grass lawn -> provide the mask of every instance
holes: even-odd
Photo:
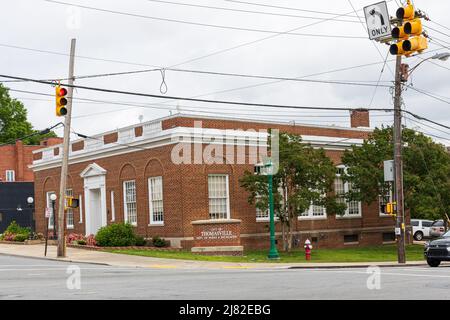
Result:
[[[313,250],[311,262],[370,262],[397,261],[397,249],[395,245],[382,245],[384,246],[361,247],[337,249],[325,249]],[[133,250],[108,250],[108,252],[161,258],[207,261],[236,262],[271,262],[272,260],[267,259],[268,250],[263,250],[245,251],[243,257],[212,256],[208,256],[192,254],[190,251],[163,251],[141,250]],[[284,263],[289,262],[305,262],[304,251],[296,250],[290,253],[280,252],[280,260],[272,262],[278,262]],[[407,261],[416,261],[423,260],[423,245],[410,245],[406,247]]]

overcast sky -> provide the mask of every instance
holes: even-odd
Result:
[[[66,79],[68,72],[68,56],[71,38],[77,38],[75,76],[81,76],[175,66],[184,69],[283,77],[301,77],[370,63],[374,65],[308,77],[303,79],[350,81],[375,85],[381,74],[380,85],[389,85],[393,78],[394,57],[389,54],[387,65],[381,73],[388,46],[369,40],[364,20],[363,7],[379,1],[373,0],[327,0],[317,1],[295,0],[242,0],[246,2],[221,0],[166,0],[172,3],[144,0],[76,0],[60,0],[66,3],[130,14],[126,15],[48,2],[43,0],[4,0],[0,13],[2,31],[0,35],[0,69],[2,74],[42,79]],[[392,108],[392,98],[388,88],[330,84],[286,81],[267,84],[270,80],[209,75],[165,70],[166,95],[233,101],[307,106]],[[231,106],[100,93],[77,89],[73,97],[142,105],[146,108],[106,103],[95,103],[76,100],[73,107],[73,129],[84,134],[94,134],[137,123],[141,114],[145,121],[175,113],[178,103],[178,110],[184,113],[198,112],[246,118],[255,117],[324,125],[349,126],[348,112],[328,112]],[[450,11],[450,0],[415,0],[415,5],[427,13],[433,22],[426,22],[425,27],[431,37],[441,44],[430,42],[429,49],[420,56],[425,59],[439,52],[450,52],[445,46],[450,47],[450,23],[447,18]],[[159,95],[162,79],[159,70],[145,73],[77,80],[75,84]],[[446,101],[450,101],[450,59],[445,62],[423,63],[413,74],[412,83],[415,87],[430,93]],[[29,119],[35,128],[44,129],[62,120],[54,115],[54,101],[52,97],[12,91],[11,95],[22,101],[28,109]],[[409,89],[404,94],[405,109],[450,126],[450,105]],[[12,82],[4,84],[13,89],[53,95],[54,89],[48,85]],[[297,28],[295,32],[309,35],[292,35],[219,28],[160,20],[161,18],[203,24],[283,32]],[[392,114],[372,113],[371,125],[392,124]],[[450,131],[441,132],[421,125],[421,130],[450,139]],[[400,0],[390,0],[388,4],[390,15],[394,16]],[[242,10],[242,12],[182,5],[186,4]],[[405,61],[412,67],[422,60],[414,57]],[[352,4],[362,19],[363,26],[354,14]],[[258,6],[254,4],[277,5],[285,8]],[[215,55],[210,54],[234,47],[238,47]],[[406,125],[415,128],[416,124],[407,120]],[[211,56],[189,62],[185,62],[206,55]],[[450,140],[440,140],[450,146]],[[63,53],[58,55],[39,51]]]

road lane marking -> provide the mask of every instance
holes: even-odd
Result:
[[[178,267],[174,265],[173,265],[150,265],[149,268],[165,269],[174,269]]]

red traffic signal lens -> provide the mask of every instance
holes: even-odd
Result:
[[[63,96],[67,95],[68,91],[67,93],[67,89],[63,88],[60,88],[59,91],[59,96]]]

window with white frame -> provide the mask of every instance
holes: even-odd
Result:
[[[300,214],[299,217],[300,219],[304,218],[313,219],[317,218],[317,219],[326,217],[326,211],[325,207],[321,205],[317,205],[313,203],[312,203],[309,208]]]
[[[208,175],[208,183],[209,205],[209,209],[210,219],[229,219],[230,217],[229,199],[228,180],[228,175],[223,175],[216,174],[212,175]]]
[[[264,210],[259,209],[261,208],[256,207],[256,220],[259,221],[265,221],[269,220],[269,214],[270,209],[268,208]],[[262,196],[258,195],[255,198],[255,202],[257,203],[261,197]]]
[[[259,221],[269,221],[270,219],[270,207],[269,207],[265,210],[264,211],[259,208],[256,208],[256,220]],[[281,185],[277,188],[279,194],[281,195],[280,200],[280,206],[283,207],[284,207],[284,198],[283,196],[284,190]],[[256,201],[254,202],[257,202],[261,197],[260,195],[256,195],[255,199]],[[275,214],[274,219],[275,220],[279,220],[279,216]]]
[[[73,208],[68,208],[68,201],[67,197],[73,197],[73,190],[71,189],[66,189],[66,192],[65,205],[67,209],[66,210],[66,224],[68,229],[73,229],[74,227],[74,219]]]
[[[111,198],[111,221],[114,222],[115,220],[115,210],[114,195],[114,191],[112,191],[110,192]]]
[[[383,212],[382,207],[383,205],[385,209],[387,204],[387,203],[392,202],[393,197],[392,190],[386,190],[386,191],[384,195],[379,195],[379,212],[381,216],[391,216],[385,212]]]
[[[48,220],[48,225],[49,229],[53,229],[54,223],[54,214],[53,210],[52,201],[50,198],[52,194],[56,194],[55,193],[54,191],[50,191],[46,193],[46,208],[48,208],[50,212],[50,216]]]
[[[162,225],[164,222],[163,199],[163,184],[161,175],[156,177],[152,177],[148,179],[149,193],[149,204],[150,220],[150,224],[155,225]]]
[[[137,216],[136,193],[136,185],[135,180],[131,180],[129,181],[125,181],[123,182],[124,202],[124,213],[125,221],[133,225],[137,225]]]
[[[361,217],[361,202],[357,201],[348,201],[344,198],[344,194],[352,190],[353,188],[351,182],[344,182],[342,177],[346,172],[346,168],[343,166],[339,166],[337,169],[335,181],[334,185],[335,189],[335,193],[338,198],[338,202],[347,204],[347,208],[345,212],[344,217]]]
[[[6,182],[14,182],[15,180],[15,171],[13,170],[6,170]]]

